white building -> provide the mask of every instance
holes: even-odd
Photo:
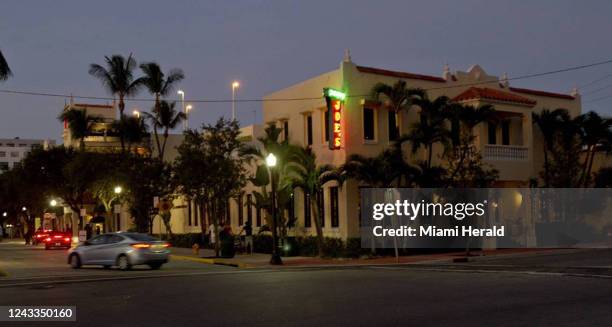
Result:
[[[46,149],[51,146],[55,145],[55,140],[39,139],[21,139],[17,137],[10,139],[0,139],[0,173],[13,168],[18,165],[20,161],[24,159],[31,150],[38,148],[42,148]]]

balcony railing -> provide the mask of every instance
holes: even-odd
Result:
[[[520,161],[528,159],[528,147],[523,146],[507,145],[501,145],[486,144],[484,147],[483,158],[486,160],[515,160]]]

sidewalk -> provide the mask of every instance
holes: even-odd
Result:
[[[487,250],[483,253],[475,250],[471,256],[467,258],[463,252],[401,256],[397,259],[393,256],[385,257],[359,258],[355,259],[347,258],[334,258],[302,257],[297,256],[293,257],[283,257],[283,266],[273,266],[269,264],[270,254],[256,253],[252,255],[238,254],[233,258],[214,258],[214,251],[209,249],[201,249],[198,256],[193,253],[192,249],[182,248],[171,248],[171,259],[182,260],[187,260],[210,264],[215,264],[232,266],[240,268],[305,267],[363,266],[378,265],[417,264],[439,264],[457,262],[464,262],[478,260],[481,258],[500,257],[522,255],[533,255],[553,251],[548,249],[517,249]]]

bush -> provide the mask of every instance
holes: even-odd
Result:
[[[162,235],[162,239],[168,241],[171,245],[173,247],[186,248],[190,248],[196,243],[200,244],[200,248],[208,247],[208,235],[203,236],[201,233],[188,233],[184,234],[173,234],[169,240],[165,235]]]
[[[257,235],[253,235],[253,244],[254,252],[261,253],[266,253],[270,254],[272,251],[272,239],[271,235],[261,234],[255,234]]]

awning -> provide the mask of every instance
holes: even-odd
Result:
[[[105,217],[101,216],[95,216],[97,217],[93,217],[89,222],[93,224],[98,223],[105,223]]]

